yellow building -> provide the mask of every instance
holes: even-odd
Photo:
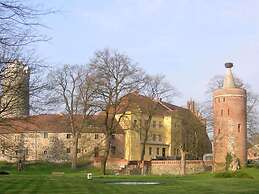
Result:
[[[122,125],[125,131],[125,159],[131,161],[137,161],[141,160],[141,154],[145,146],[144,155],[144,160],[149,160],[157,158],[176,158],[179,154],[179,147],[182,146],[186,152],[188,152],[190,157],[195,158],[202,158],[203,154],[211,153],[211,144],[207,134],[204,120],[203,120],[195,109],[194,102],[188,102],[188,109],[180,107],[161,101],[156,101],[136,93],[127,94],[127,100],[130,105],[124,119],[122,121]]]

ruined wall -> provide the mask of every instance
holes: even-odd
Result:
[[[180,169],[181,161],[179,160],[155,160],[151,161],[151,174],[156,175],[180,175]],[[206,171],[210,171],[212,168],[213,161],[192,160],[187,160],[186,163],[186,174],[192,174],[201,173]]]

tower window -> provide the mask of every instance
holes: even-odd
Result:
[[[219,128],[218,130],[218,134],[220,134],[221,130]]]
[[[66,149],[67,153],[71,153],[71,149],[69,148]]]
[[[230,110],[228,108],[228,117],[230,114]]]
[[[66,135],[68,140],[69,139],[71,138],[71,134],[68,134]]]
[[[242,131],[241,130],[241,124],[238,124],[238,132]]]
[[[224,112],[222,108],[221,113],[221,115],[222,117]]]
[[[95,134],[95,139],[98,139],[99,138],[98,134]]]

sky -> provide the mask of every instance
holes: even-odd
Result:
[[[51,41],[40,43],[37,47],[37,51],[47,64],[55,66],[65,64],[87,64],[95,51],[105,48],[112,48],[126,54],[136,62],[142,68],[151,74],[164,74],[169,82],[181,93],[180,97],[174,99],[174,103],[178,105],[185,105],[187,100],[191,98],[199,102],[204,101],[208,82],[213,76],[225,73],[224,62],[234,62],[234,73],[250,84],[255,92],[259,93],[259,0],[216,0],[212,1],[204,0],[81,0],[54,0],[50,1],[38,0],[33,2],[45,8],[51,8],[59,12],[42,17],[41,22],[48,27],[40,30],[50,37]]]

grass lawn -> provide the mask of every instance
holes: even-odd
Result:
[[[9,175],[0,175],[0,194],[16,193],[14,194],[30,193],[34,194],[37,193],[48,194],[52,193],[87,194],[136,194],[140,193],[143,194],[147,193],[154,194],[156,193],[161,194],[177,193],[200,194],[259,194],[259,169],[253,168],[249,168],[242,170],[255,178],[215,178],[213,174],[202,174],[183,177],[169,176],[109,176],[101,176],[99,171],[95,169],[90,169],[86,170],[82,168],[74,171],[70,170],[68,165],[62,166],[57,165],[43,164],[32,165],[28,167],[25,172],[19,173],[15,172],[14,166],[0,164],[0,171],[5,170],[12,173]],[[109,183],[119,181],[152,181],[162,183],[159,185],[116,185],[106,184]],[[85,174],[87,172],[93,172],[96,176],[92,181],[87,180]],[[50,173],[54,171],[61,171],[66,173],[62,176],[55,176]]]

